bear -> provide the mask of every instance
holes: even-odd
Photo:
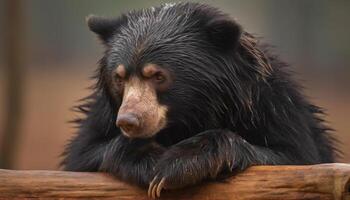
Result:
[[[205,4],[184,2],[162,5],[145,9],[130,11],[117,17],[88,16],[87,21],[89,29],[97,35],[105,49],[95,76],[96,83],[90,96],[87,97],[75,108],[85,116],[76,120],[79,129],[76,135],[66,146],[62,163],[64,170],[71,171],[98,172],[107,172],[121,180],[148,189],[148,195],[153,198],[159,197],[162,190],[181,188],[197,184],[203,181],[220,180],[230,177],[253,165],[302,165],[334,162],[338,154],[332,129],[325,124],[323,109],[311,103],[302,92],[302,86],[295,81],[287,64],[279,59],[268,46],[249,33],[235,20],[215,7]]]

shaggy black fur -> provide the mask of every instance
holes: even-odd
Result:
[[[323,111],[308,101],[301,92],[301,87],[292,80],[286,65],[274,56],[250,34],[246,32],[234,21],[216,9],[206,5],[191,3],[178,3],[137,11],[133,11],[114,19],[92,18],[89,22],[90,29],[98,34],[106,47],[105,55],[101,60],[97,78],[98,82],[92,95],[85,99],[86,103],[78,107],[87,117],[77,121],[80,125],[79,133],[69,144],[65,150],[63,163],[65,170],[76,171],[107,171],[125,181],[142,186],[148,186],[151,181],[155,184],[165,177],[164,188],[178,188],[198,183],[203,180],[229,176],[252,165],[303,164],[311,164],[333,162],[335,155],[333,140],[322,120]],[[144,139],[127,139],[115,125],[117,114],[123,98],[113,92],[111,71],[120,63],[124,63],[129,71],[137,72],[137,67],[145,63],[154,63],[171,71],[175,79],[169,89],[157,94],[159,103],[168,106],[167,125],[154,138]]]

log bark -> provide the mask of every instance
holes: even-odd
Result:
[[[239,174],[223,182],[209,182],[196,186],[180,190],[167,191],[163,191],[160,199],[195,199],[202,200],[209,199],[218,200],[229,199],[242,200],[251,199],[255,200],[270,199],[282,199],[286,200],[297,199],[323,199],[350,200],[350,164],[323,164],[319,165],[295,166],[254,166]],[[148,199],[146,190],[119,181],[109,175],[100,173],[72,172],[35,170],[31,171],[0,170],[0,199],[24,199],[22,198],[34,199],[38,198],[75,199]]]

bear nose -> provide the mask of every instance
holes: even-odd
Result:
[[[118,116],[116,123],[118,127],[119,127],[124,131],[127,133],[133,132],[134,130],[138,129],[139,125],[140,124],[138,119],[134,114],[128,113],[127,114],[123,114],[119,115]]]

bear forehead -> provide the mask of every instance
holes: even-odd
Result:
[[[166,4],[159,7],[154,7],[140,10],[136,11],[132,11],[126,14],[126,22],[120,28],[117,34],[114,35],[114,43],[123,42],[127,42],[129,46],[131,42],[132,43],[136,44],[148,42],[148,43],[161,42],[168,42],[173,38],[177,36],[197,32],[199,31],[196,28],[200,27],[199,24],[203,19],[203,17],[193,17],[193,13],[197,10],[198,12],[197,4]]]
[[[170,37],[186,32],[198,32],[200,28],[210,21],[226,17],[225,15],[215,8],[203,4],[193,3],[173,3],[169,4],[163,4],[162,6],[130,11],[124,15],[126,20],[115,35],[115,41],[119,38],[127,37],[130,41],[134,40],[138,40],[147,36],[150,39],[172,38]]]
[[[184,57],[191,58],[197,55],[191,55],[195,52],[202,51],[206,48],[196,48],[207,44],[207,38],[203,37],[204,33],[203,28],[208,21],[222,18],[224,15],[215,8],[206,5],[195,3],[173,3],[151,8],[131,11],[125,15],[126,21],[113,36],[110,42],[110,58],[112,66],[119,64],[123,64],[128,67],[133,66],[139,66],[146,63],[167,63],[171,65],[172,60],[178,62]]]
[[[153,8],[130,12],[127,16],[127,22],[125,25],[121,26],[119,32],[112,37],[114,37],[111,41],[111,55],[113,60],[126,65],[137,65],[138,62],[152,62],[154,59],[160,61],[164,52],[167,56],[163,59],[168,59],[170,53],[174,53],[179,52],[186,47],[186,50],[188,50],[198,42],[198,36],[200,33],[194,22],[200,19],[190,19],[190,11],[182,8],[177,8],[175,4],[170,4],[162,7]]]

